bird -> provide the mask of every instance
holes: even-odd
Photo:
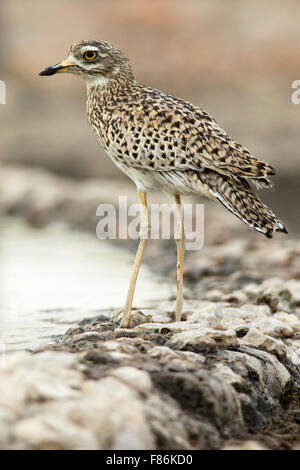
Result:
[[[177,246],[177,292],[175,306],[175,321],[180,321],[182,317],[183,301],[183,266],[185,249],[183,216],[181,195],[204,196],[221,204],[251,228],[271,239],[274,231],[287,233],[287,229],[274,214],[270,208],[261,201],[254,189],[273,187],[270,179],[275,173],[275,169],[266,162],[255,157],[251,152],[228,135],[211,115],[203,109],[170,94],[138,83],[129,60],[121,50],[105,41],[93,40],[83,40],[72,45],[65,60],[42,70],[39,75],[48,76],[60,73],[71,73],[84,79],[87,87],[87,118],[101,145],[117,167],[121,170],[136,184],[140,203],[140,239],[134,263],[121,324],[125,328],[130,327],[132,305],[136,283],[146,244],[150,234],[150,221],[146,194],[151,191],[166,193],[175,198],[176,216],[176,230],[174,236]]]

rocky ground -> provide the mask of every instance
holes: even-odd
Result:
[[[11,353],[0,362],[0,449],[237,449],[300,449],[300,242],[294,237],[279,236],[274,240],[269,241],[250,231],[220,207],[209,205],[205,215],[205,245],[202,251],[187,253],[185,273],[185,299],[183,322],[173,322],[173,299],[149,309],[135,309],[130,329],[120,329],[119,324],[121,312],[105,312],[97,317],[83,320],[76,328],[72,328],[43,350]],[[82,183],[62,180],[39,171],[3,168],[0,174],[2,213],[21,215],[37,227],[55,220],[64,220],[73,226],[88,229],[95,228],[95,208],[102,201],[107,202],[108,188],[96,181]],[[174,243],[166,242],[150,242],[146,260],[154,270],[175,279]],[[124,186],[124,190],[133,200],[136,196],[133,188]],[[116,197],[110,189],[111,200]]]

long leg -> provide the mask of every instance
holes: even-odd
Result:
[[[177,293],[175,315],[175,321],[181,321],[181,317],[183,304],[183,274],[184,252],[184,227],[182,210],[181,201],[180,195],[175,195],[176,209],[177,226],[175,236],[177,247]]]
[[[140,190],[138,191],[141,206],[140,223],[140,240],[134,263],[133,270],[128,291],[126,303],[124,312],[123,317],[121,323],[121,327],[128,328],[130,324],[130,316],[131,312],[134,293],[139,270],[141,263],[147,240],[149,238],[150,222],[148,211],[146,196],[146,193]]]

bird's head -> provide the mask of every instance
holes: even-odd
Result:
[[[121,51],[108,43],[104,41],[82,41],[72,45],[66,59],[59,63],[48,67],[42,70],[39,75],[53,75],[57,73],[68,72],[81,77],[86,80],[88,85],[101,84],[105,84],[110,80],[133,81],[134,77],[129,61]]]

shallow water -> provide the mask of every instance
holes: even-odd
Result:
[[[22,221],[7,219],[0,222],[0,287],[1,291],[0,310],[0,333],[1,347],[7,350],[29,348],[33,348],[49,342],[54,336],[64,333],[68,327],[89,316],[97,315],[103,310],[120,308],[124,306],[133,259],[133,255],[105,240],[98,240],[90,235],[72,231],[65,226],[56,224],[42,229],[34,229],[25,225]],[[137,285],[134,305],[140,307],[150,306],[170,296],[172,292],[172,286],[152,273],[146,266],[142,266]]]

